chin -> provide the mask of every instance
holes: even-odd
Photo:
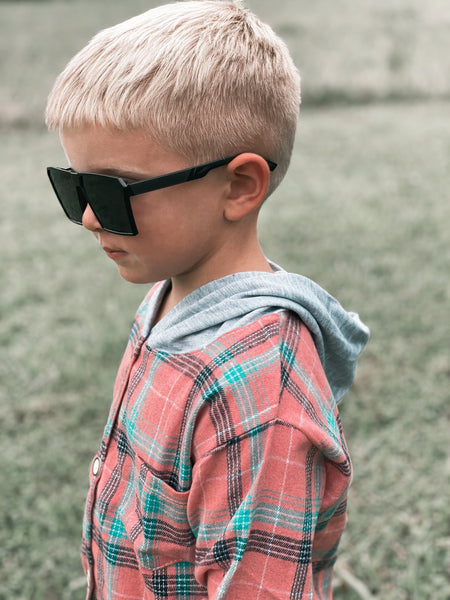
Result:
[[[121,269],[119,266],[119,273],[122,278],[127,281],[131,283],[138,284],[150,284],[157,280],[149,278],[148,274],[132,272],[132,271],[125,269]]]

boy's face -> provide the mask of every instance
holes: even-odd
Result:
[[[223,204],[228,184],[225,168],[211,171],[205,178],[131,197],[131,206],[139,234],[131,237],[109,233],[102,229],[88,204],[83,216],[83,225],[93,233],[108,256],[115,261],[123,278],[133,283],[148,283],[187,274],[207,263],[212,257],[221,253],[227,242],[227,226],[223,211]],[[98,127],[88,126],[82,129],[61,131],[61,140],[71,168],[77,171],[112,175],[128,180],[142,180],[193,166],[177,154],[163,149],[143,132],[122,132]]]

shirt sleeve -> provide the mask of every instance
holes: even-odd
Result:
[[[340,536],[345,523],[345,503],[347,483],[341,473],[310,440],[304,432],[287,423],[276,421],[259,428],[217,450],[196,465],[188,508],[188,513],[197,541],[195,574],[198,581],[207,587],[209,598],[225,598],[229,600],[248,598],[270,599],[279,598],[331,598],[331,573]]]
[[[242,426],[235,429],[241,432],[214,448],[195,463],[187,508],[189,522],[196,539],[195,578],[208,589],[208,598],[232,600],[247,598],[263,600],[284,599],[326,599],[332,597],[331,579],[339,541],[346,522],[346,500],[351,478],[351,464],[344,438],[337,408],[310,335],[304,327],[300,332],[293,330],[291,336],[288,321],[280,352],[279,390],[272,388],[271,419],[262,419],[264,409],[259,412],[259,424],[247,430]]]

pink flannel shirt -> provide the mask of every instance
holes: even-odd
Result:
[[[332,597],[331,578],[338,545],[346,520],[346,499],[351,477],[351,464],[340,424],[338,412],[310,333],[298,317],[287,311],[268,315],[247,326],[229,332],[200,350],[176,355],[148,347],[142,333],[139,313],[116,380],[114,399],[99,452],[93,462],[85,515],[82,558],[89,585],[87,598],[101,600],[170,599],[320,599]]]

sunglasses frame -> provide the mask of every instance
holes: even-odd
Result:
[[[115,234],[133,236],[137,235],[138,231],[135,223],[130,201],[130,197],[169,187],[205,177],[213,169],[226,165],[240,154],[236,154],[217,160],[163,175],[130,183],[125,182],[124,178],[94,173],[83,173],[77,172],[70,168],[47,167],[47,173],[54,191],[66,215],[71,222],[82,225],[82,218],[78,220],[70,216],[61,198],[53,179],[54,172],[71,173],[73,185],[79,196],[82,194],[84,202],[90,206],[101,226],[104,230]],[[103,225],[93,205],[88,200],[88,196],[83,183],[83,178],[87,179],[88,177],[104,178],[117,181],[121,188],[123,195],[123,201],[129,221],[130,231],[118,231]],[[276,168],[277,164],[265,158],[271,172]]]

